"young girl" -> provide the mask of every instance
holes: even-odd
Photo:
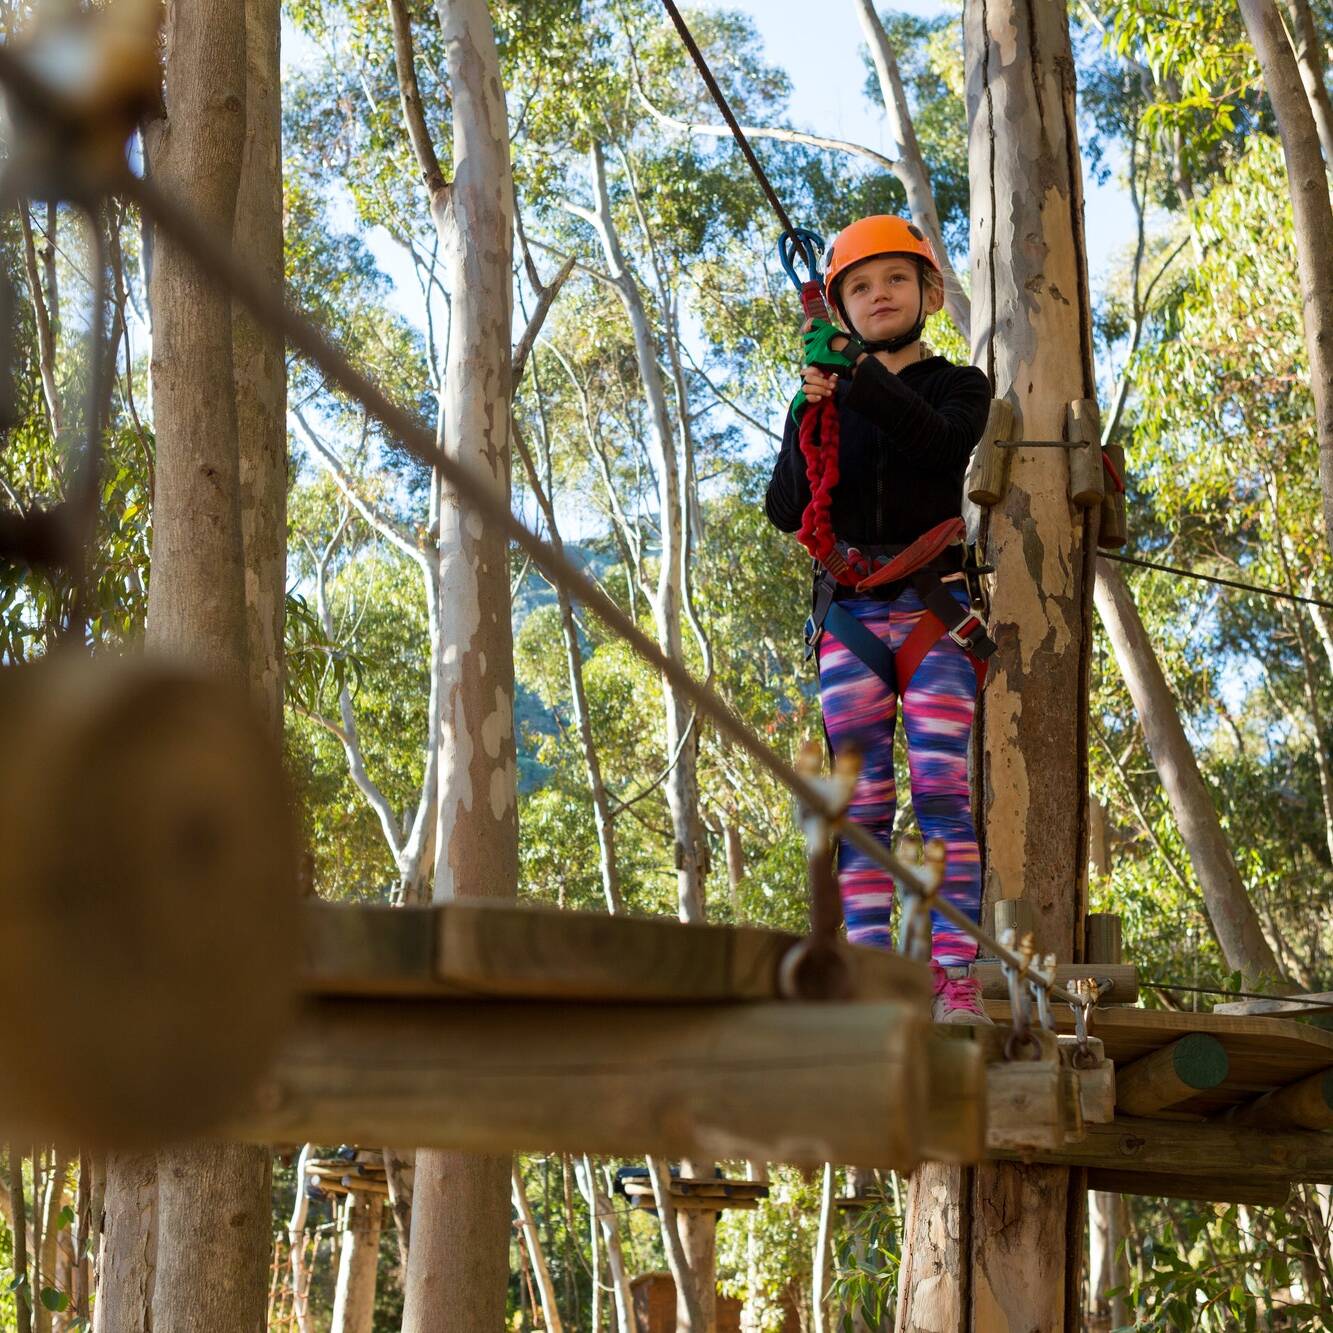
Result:
[[[942,838],[948,851],[944,897],[977,921],[980,903],[980,870],[968,781],[969,739],[985,658],[995,649],[970,604],[960,517],[964,471],[985,424],[991,393],[985,373],[930,354],[920,340],[926,318],[943,306],[943,280],[929,241],[912,223],[897,217],[872,215],[841,231],[830,250],[825,279],[828,302],[843,328],[815,320],[805,335],[806,363],[766,496],[766,515],[782,531],[795,532],[816,557],[814,607],[807,639],[817,659],[825,728],[834,753],[853,743],[862,753],[862,769],[848,814],[889,846],[896,807],[893,743],[900,698],[908,751],[912,800],[923,838]],[[888,948],[894,883],[888,874],[844,841],[839,852],[840,882],[849,939]],[[933,925],[936,1021],[986,1022],[977,984],[968,974],[976,944],[936,914]]]

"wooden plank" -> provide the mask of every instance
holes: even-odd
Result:
[[[849,1164],[910,1169],[918,1159],[916,1137],[928,1119],[925,1041],[931,1026],[910,1006],[868,1003],[771,1003],[707,1005],[602,1005],[420,1000],[327,999],[309,1002],[247,1110],[217,1131],[220,1137],[251,1142],[392,1142],[479,1152],[574,1151],[623,1156],[652,1152],[679,1157]]]
[[[1250,999],[1213,1005],[1213,1014],[1256,1016],[1265,1015],[1293,1017],[1301,1015],[1333,1014],[1333,992],[1319,992],[1276,998]]]
[[[1333,1130],[1333,1067],[1269,1093],[1246,1106],[1237,1107],[1231,1116],[1236,1123],[1253,1125],[1294,1126],[1311,1130]]]
[[[1333,1066],[1333,1033],[1308,1024],[1281,1018],[1186,1013],[1114,1007],[1095,1011],[1091,1031],[1103,1040],[1106,1052],[1118,1069],[1193,1031],[1214,1034],[1226,1050],[1230,1068],[1226,1081],[1213,1089],[1199,1092],[1174,1108],[1174,1112],[1211,1118],[1235,1106],[1245,1104],[1264,1094]],[[1072,1016],[1066,1006],[1055,1006],[1053,1016],[1058,1031],[1065,1034],[1073,1030]],[[987,1013],[998,1023],[1008,1022],[1008,1004],[986,1001]]]
[[[1086,963],[1121,963],[1123,955],[1123,924],[1119,913],[1088,913],[1084,922],[1084,958]]]
[[[1087,1173],[1087,1186],[1089,1190],[1212,1203],[1235,1203],[1253,1206],[1283,1206],[1288,1200],[1291,1187],[1284,1182],[1242,1182],[1226,1177],[1191,1177],[1165,1173],[1137,1172],[1103,1168],[1090,1168]]]
[[[1215,1088],[1225,1080],[1229,1071],[1229,1063],[1224,1046],[1213,1034],[1189,1033],[1128,1065],[1121,1067],[1116,1080],[1116,1108],[1122,1115],[1147,1116],[1159,1110],[1174,1106],[1199,1092]]]
[[[1226,1120],[1195,1123],[1185,1121],[1119,1117],[1110,1125],[1087,1124],[1083,1138],[1053,1150],[1038,1150],[1033,1160],[1054,1165],[1138,1171],[1201,1178],[1231,1177],[1238,1182],[1333,1183],[1333,1136],[1309,1131],[1261,1130],[1233,1124]],[[1018,1154],[1004,1151],[993,1156],[1016,1160]]]
[[[919,1147],[923,1159],[960,1165],[981,1160],[985,1151],[986,1038],[998,1045],[999,1028],[938,1025],[931,1030],[926,1044],[926,1065],[928,1072],[928,1115],[918,1134]]]
[[[777,965],[799,935],[750,927],[684,925],[670,918],[636,918],[489,902],[470,902],[408,909],[314,903],[307,906],[305,988],[311,995],[421,995],[650,1002],[764,1001],[778,998]],[[883,950],[840,944],[837,948],[851,975],[851,999],[873,1002],[896,1001],[929,1006],[933,990],[928,967]]]
[[[1058,964],[1056,970],[1056,984],[1069,988],[1074,981],[1087,978],[1111,981],[1112,989],[1100,999],[1102,1004],[1136,1004],[1139,999],[1139,986],[1137,969],[1133,964],[1091,963]],[[999,961],[993,960],[982,960],[973,965],[973,976],[981,985],[983,998],[988,1001],[1007,1001],[1008,991]]]

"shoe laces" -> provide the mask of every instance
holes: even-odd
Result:
[[[971,977],[946,980],[939,993],[950,1008],[981,1012],[981,993],[978,981]]]

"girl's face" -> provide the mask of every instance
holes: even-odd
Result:
[[[888,340],[909,331],[918,319],[921,287],[916,260],[901,256],[882,256],[868,259],[857,264],[847,273],[840,286],[840,301],[848,319],[862,338],[871,341]],[[932,314],[942,307],[942,295],[936,283],[926,280],[924,293],[926,314]]]

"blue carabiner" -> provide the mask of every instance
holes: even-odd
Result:
[[[798,291],[802,291],[807,282],[821,283],[819,261],[825,249],[825,242],[819,234],[804,228],[795,228],[780,234],[777,247],[779,259],[784,270]],[[803,278],[796,271],[795,264],[798,257],[803,261],[807,271],[807,277]]]

